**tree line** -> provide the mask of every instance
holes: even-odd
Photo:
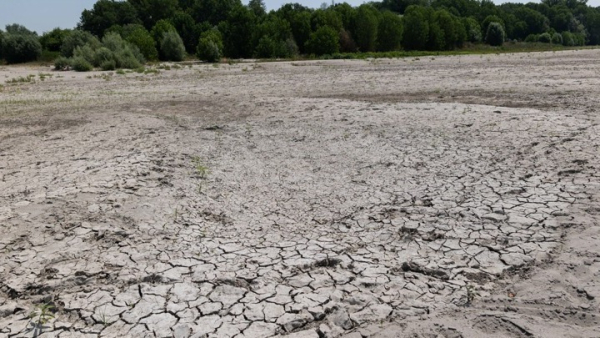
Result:
[[[296,3],[288,4],[267,13],[263,0],[252,0],[245,6],[240,0],[98,0],[90,10],[84,10],[76,29],[55,29],[40,36],[24,27],[16,24],[7,26],[5,31],[0,30],[0,58],[10,63],[26,62],[39,58],[43,51],[61,53],[56,67],[69,67],[84,70],[94,67],[107,69],[136,67],[148,60],[181,61],[188,55],[195,55],[202,60],[216,61],[222,58],[287,58],[299,55],[333,55],[337,53],[380,52],[400,50],[451,50],[469,43],[485,43],[498,46],[509,40],[561,44],[567,46],[600,44],[600,8],[589,7],[586,0],[544,0],[538,3],[495,5],[491,0],[383,0],[354,7],[346,3],[323,5],[316,10]]]

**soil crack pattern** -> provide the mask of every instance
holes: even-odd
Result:
[[[600,50],[508,55],[439,57],[430,60],[322,61],[268,63],[210,66],[199,64],[154,74],[128,74],[106,79],[75,74],[38,83],[7,86],[0,94],[6,112],[0,119],[0,337],[285,337],[306,338],[357,337],[600,337],[598,311],[600,254],[599,155],[598,79],[581,74],[600,71]],[[12,78],[29,69],[9,66],[0,73]],[[569,94],[574,82],[587,98]],[[547,80],[553,87],[537,86]]]

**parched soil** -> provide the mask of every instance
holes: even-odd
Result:
[[[275,337],[600,337],[600,112],[600,49],[544,53],[409,58],[393,60],[238,63],[223,65],[191,64],[147,74],[128,74],[53,72],[41,67],[0,67],[0,82],[36,74],[35,82],[5,83],[0,89],[0,337]]]

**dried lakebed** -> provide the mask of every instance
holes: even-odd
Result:
[[[35,74],[35,82],[6,83],[0,92],[0,337],[321,337],[600,337],[598,306],[600,294],[600,193],[599,150],[600,50],[363,61],[325,61],[183,66],[148,74],[66,73],[52,72],[41,81],[41,68],[1,67],[0,77],[8,80]],[[43,305],[53,306],[45,324],[28,315]]]

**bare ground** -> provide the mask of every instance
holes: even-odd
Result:
[[[41,81],[39,74],[48,69],[20,67],[0,68],[0,79],[8,80],[34,74],[36,82],[0,86],[0,337],[273,337],[599,337],[600,257],[600,136],[600,50],[549,53],[423,58],[393,60],[244,63],[218,66],[192,65],[155,74],[57,73]],[[46,324],[28,316],[42,305],[54,306]]]

